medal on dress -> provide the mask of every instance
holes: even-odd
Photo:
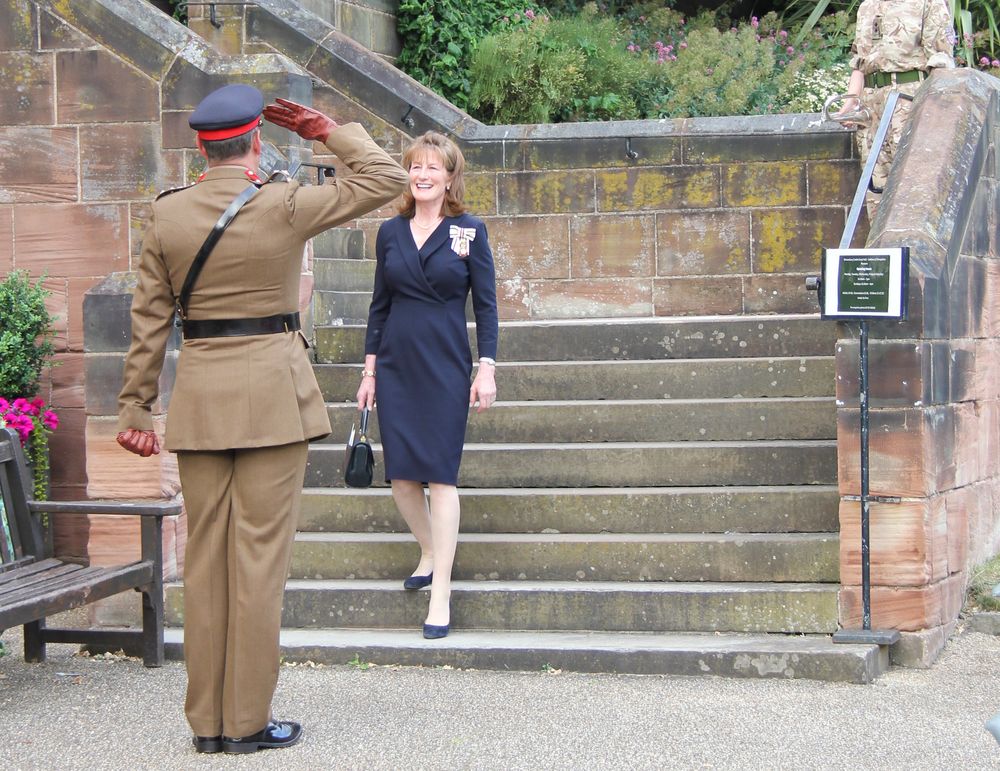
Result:
[[[476,232],[474,228],[465,228],[455,225],[451,225],[449,233],[451,240],[451,247],[456,254],[461,257],[467,257],[470,253],[470,244],[475,238]]]

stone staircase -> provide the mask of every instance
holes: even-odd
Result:
[[[376,445],[376,486],[363,492],[342,487],[343,442],[357,414],[354,404],[375,262],[363,259],[363,234],[340,229],[317,241],[314,313],[318,377],[329,404],[333,435],[310,449],[302,514],[285,598],[283,648],[287,658],[342,664],[356,657],[370,662],[508,669],[564,668],[573,670],[822,679],[870,683],[888,664],[877,646],[831,644],[830,634],[837,629],[839,577],[838,508],[833,352],[835,325],[805,316],[630,319],[502,323],[500,333],[499,402],[490,412],[471,415],[461,474],[462,525],[453,581],[452,635],[430,642],[419,635],[428,595],[403,591],[401,585],[420,555],[382,482],[381,455]],[[181,589],[170,587],[167,612],[174,623],[182,621]],[[180,632],[171,630],[167,639],[175,646]]]

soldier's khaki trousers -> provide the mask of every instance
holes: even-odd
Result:
[[[918,81],[899,85],[894,87],[865,88],[861,101],[872,115],[872,122],[857,131],[858,146],[862,166],[866,163],[872,148],[873,141],[883,115],[886,102],[893,89],[913,97],[924,83]],[[874,185],[879,188],[884,188],[899,142],[908,122],[913,101],[901,98],[897,102],[895,111],[879,157],[874,167],[872,178]],[[869,192],[865,197],[870,221],[873,217],[881,196]]]
[[[188,678],[186,714],[195,735],[244,737],[260,731],[267,724],[278,672],[280,619],[283,593],[299,511],[308,444],[303,442],[280,446],[219,451],[181,451],[177,453],[188,526],[184,574],[184,647]]]

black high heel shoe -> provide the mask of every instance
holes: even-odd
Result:
[[[438,639],[446,637],[449,632],[450,625],[432,625],[424,623],[423,628],[423,637],[426,639]]]
[[[418,590],[430,585],[432,583],[433,571],[431,573],[425,576],[411,576],[405,579],[403,583],[404,589],[409,591]]]

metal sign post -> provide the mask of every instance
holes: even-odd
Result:
[[[908,266],[908,251],[906,247],[864,249],[850,248],[874,169],[890,126],[894,110],[900,98],[913,98],[894,90],[889,96],[867,160],[862,172],[838,249],[825,250],[822,278],[811,277],[806,280],[807,289],[819,290],[822,318],[859,321],[859,386],[860,436],[862,628],[858,630],[840,629],[832,637],[834,643],[857,643],[891,645],[900,640],[900,632],[891,629],[875,630],[871,628],[870,505],[872,500],[880,502],[899,502],[899,498],[871,497],[869,483],[869,389],[868,320],[877,318],[901,320],[906,318]]]
[[[869,448],[870,426],[869,356],[868,352],[869,320],[880,318],[900,320],[906,316],[908,253],[906,246],[884,249],[827,249],[824,254],[821,296],[822,317],[828,319],[856,319],[859,323],[859,376],[861,547],[862,630],[840,630],[833,635],[833,642],[891,644],[900,638],[897,630],[872,630],[871,623],[870,524],[870,505],[872,500],[880,502],[898,502],[900,498],[873,497],[870,493],[870,465]]]

